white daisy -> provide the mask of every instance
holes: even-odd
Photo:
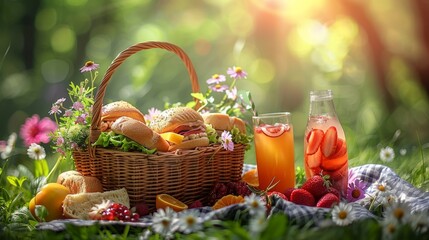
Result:
[[[392,219],[385,219],[382,224],[383,228],[383,239],[391,239],[392,237],[398,229],[398,222]]]
[[[187,234],[201,230],[203,226],[202,227],[202,222],[203,222],[200,216],[200,212],[199,211],[194,209],[189,209],[191,210],[186,210],[181,212],[179,215],[179,230],[186,234]]]
[[[380,159],[384,162],[390,162],[394,160],[395,154],[393,148],[392,148],[388,146],[386,147],[381,149],[380,152]]]
[[[256,194],[253,193],[244,197],[245,203],[250,209],[250,213],[251,215],[255,215],[264,213],[265,215],[265,210],[266,210],[264,202],[261,199],[261,197],[256,195]]]
[[[384,215],[385,219],[391,219],[403,224],[407,223],[409,221],[411,209],[409,205],[406,203],[402,201],[395,201],[388,205],[385,210]]]
[[[347,204],[343,202],[340,202],[339,204],[333,207],[332,214],[332,220],[338,225],[342,226],[349,225],[354,219],[354,214],[352,204]]]
[[[373,184],[375,191],[376,189],[376,193],[375,193],[378,198],[380,196],[387,197],[391,195],[391,188],[386,181],[377,181]]]
[[[17,140],[17,135],[16,133],[12,133],[9,137],[6,144],[3,149],[0,149],[1,154],[1,158],[4,159],[8,158],[12,152],[15,146],[16,138]]]
[[[27,153],[29,157],[36,160],[45,159],[46,155],[45,151],[43,147],[35,143],[32,143],[27,150]]]
[[[429,212],[427,211],[425,212],[419,212],[412,215],[411,214],[410,220],[412,228],[418,233],[424,233],[428,231],[429,229]]]
[[[166,209],[162,209],[162,208],[158,209],[153,215],[152,220],[153,224],[152,227],[155,232],[160,234],[165,237],[169,237],[174,231],[174,226],[177,221],[177,213],[172,210],[171,208],[167,207]]]
[[[265,213],[260,213],[262,214],[257,214],[251,217],[249,221],[249,230],[251,234],[251,236],[256,236],[264,230],[267,224]]]

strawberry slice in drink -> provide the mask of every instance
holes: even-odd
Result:
[[[277,137],[282,135],[285,131],[289,131],[290,127],[289,125],[281,124],[277,124],[273,125],[265,125],[258,128],[258,130],[262,131],[264,134],[270,137]]]
[[[322,159],[322,154],[320,148],[316,151],[317,152],[311,155],[307,154],[306,153],[305,159],[308,166],[309,167],[312,169],[317,168],[321,165]]]
[[[324,170],[333,171],[334,171],[340,168],[346,163],[347,163],[347,155],[343,154],[343,155],[333,158],[322,158],[321,166]]]
[[[341,157],[345,154],[347,153],[347,147],[344,139],[338,138],[337,142],[336,151],[330,158],[332,158],[332,159]]]
[[[321,147],[322,151],[324,157],[328,158],[329,157],[334,153],[335,153],[337,145],[337,141],[338,137],[337,130],[334,126],[330,126],[326,131],[323,137],[323,139],[321,143]]]
[[[318,150],[323,139],[324,134],[323,130],[319,129],[313,129],[308,133],[307,138],[307,142],[306,154],[307,154],[311,155],[316,153]]]

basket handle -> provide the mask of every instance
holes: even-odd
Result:
[[[93,107],[93,114],[91,123],[90,134],[90,141],[89,148],[91,148],[92,143],[94,143],[98,138],[101,132],[100,130],[101,122],[101,111],[106,88],[112,76],[115,71],[127,58],[136,53],[143,50],[155,48],[164,49],[171,52],[175,53],[184,63],[186,67],[191,80],[192,88],[192,92],[196,93],[200,91],[199,87],[198,78],[195,70],[191,61],[185,52],[179,47],[173,44],[165,42],[150,41],[146,42],[138,43],[129,47],[118,54],[118,55],[112,62],[106,72],[98,89]],[[196,104],[196,110],[200,105],[199,101],[195,98]]]

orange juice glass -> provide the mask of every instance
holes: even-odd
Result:
[[[282,112],[280,113],[271,113],[258,115],[253,117],[254,135],[254,140],[256,156],[259,184],[259,189],[264,190],[268,188],[270,184],[276,186],[270,190],[284,193],[289,188],[295,187],[294,145],[293,130],[291,122],[291,114],[288,112]]]

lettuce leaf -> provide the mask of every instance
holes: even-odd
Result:
[[[113,132],[102,132],[97,140],[93,145],[94,146],[100,146],[104,148],[112,148],[119,149],[119,150],[127,152],[132,151],[139,151],[146,154],[153,154],[158,150],[156,149],[149,149],[130,139],[120,134],[116,134]]]

